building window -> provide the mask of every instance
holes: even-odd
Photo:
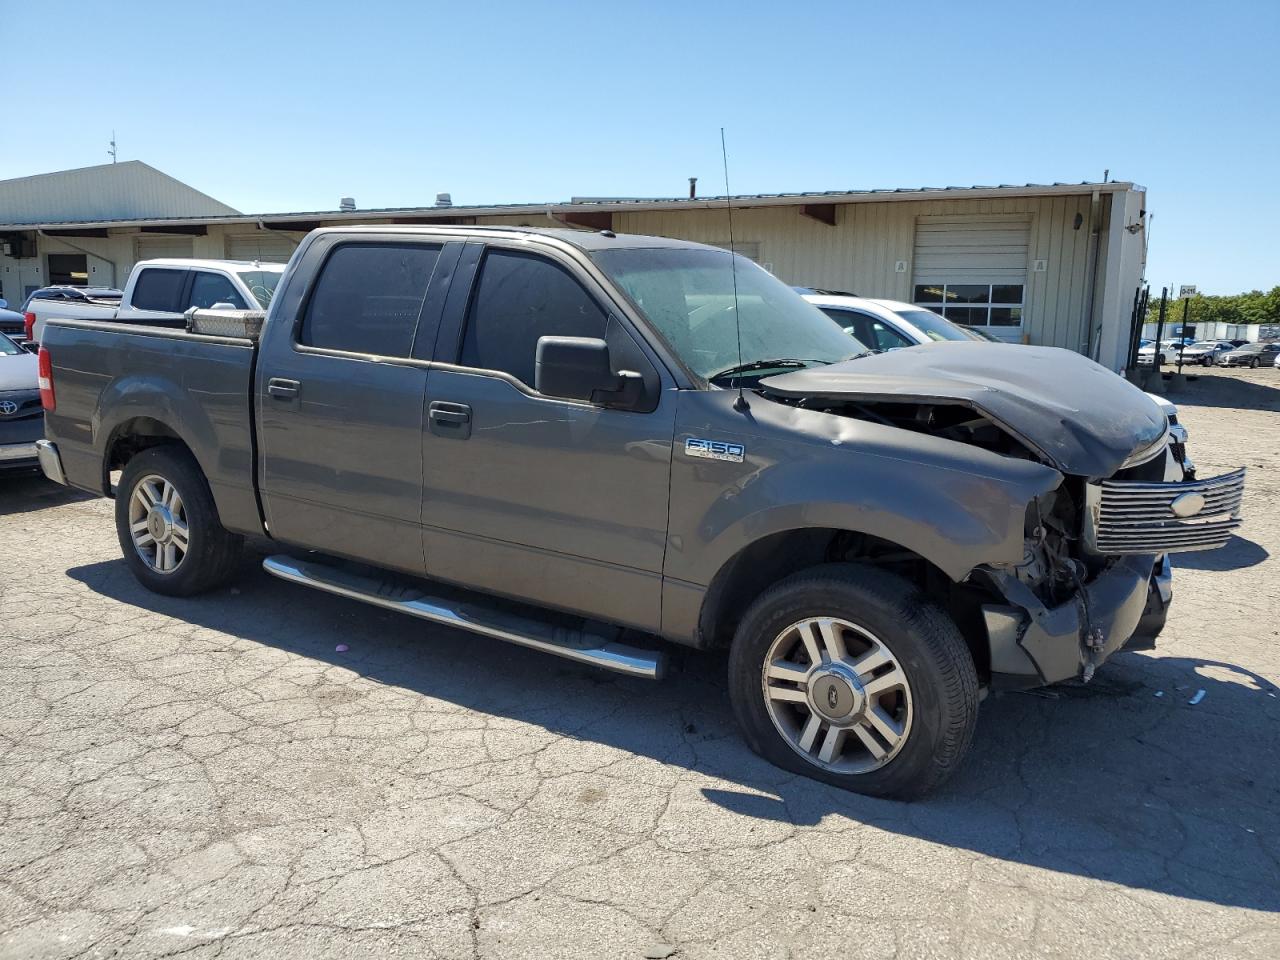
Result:
[[[88,285],[88,278],[87,257],[82,254],[49,254],[48,260],[49,285],[61,285],[84,286]]]
[[[984,284],[959,283],[955,284],[924,284],[915,286],[914,303],[939,313],[951,321],[968,326],[1018,327],[1022,321],[1024,286],[1020,284]]]

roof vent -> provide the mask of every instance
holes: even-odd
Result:
[[[451,193],[438,193],[436,196],[435,206],[447,208],[452,206]]]
[[[340,199],[339,209],[343,212],[354,212],[356,209],[356,204],[354,198],[348,197],[344,197]]]

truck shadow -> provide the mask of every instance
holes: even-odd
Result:
[[[1269,555],[1268,551],[1257,543],[1234,534],[1222,549],[1171,554],[1171,563],[1175,569],[1185,569],[1223,571],[1229,571],[1254,566],[1268,559]]]
[[[723,656],[677,651],[671,678],[658,684],[611,674],[273,580],[248,559],[236,590],[184,601],[143,591],[119,560],[70,569],[69,576],[106,598],[353,671],[374,682],[485,714],[541,727],[557,735],[612,747],[698,774],[684,779],[697,785],[710,810],[801,827],[838,817],[927,844],[935,844],[1005,861],[1009,884],[1024,886],[1051,882],[1036,871],[1043,870],[1211,903],[1280,913],[1280,701],[1273,683],[1230,664],[1124,653],[1113,660],[1090,685],[992,696],[983,704],[974,746],[965,769],[938,793],[912,805],[859,796],[782,772],[749,752],[738,735],[727,699]],[[345,750],[342,763],[361,762]]]
[[[92,494],[59,484],[47,479],[39,470],[34,469],[0,473],[0,517],[17,515],[69,503],[96,498]]]

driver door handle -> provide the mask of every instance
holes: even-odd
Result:
[[[267,391],[270,396],[279,399],[294,399],[299,395],[300,382],[295,380],[280,378],[272,378],[268,380]]]
[[[471,434],[472,408],[465,404],[440,401],[434,401],[429,404],[428,411],[429,431],[438,436],[455,439],[468,439]]]

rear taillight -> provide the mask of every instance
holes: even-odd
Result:
[[[56,405],[54,388],[52,376],[52,366],[49,352],[47,348],[41,347],[38,353],[38,384],[42,406],[44,410],[51,412],[55,410]]]
[[[28,311],[24,316],[24,327],[25,339],[29,341],[34,339],[34,329],[36,321],[36,313]]]

